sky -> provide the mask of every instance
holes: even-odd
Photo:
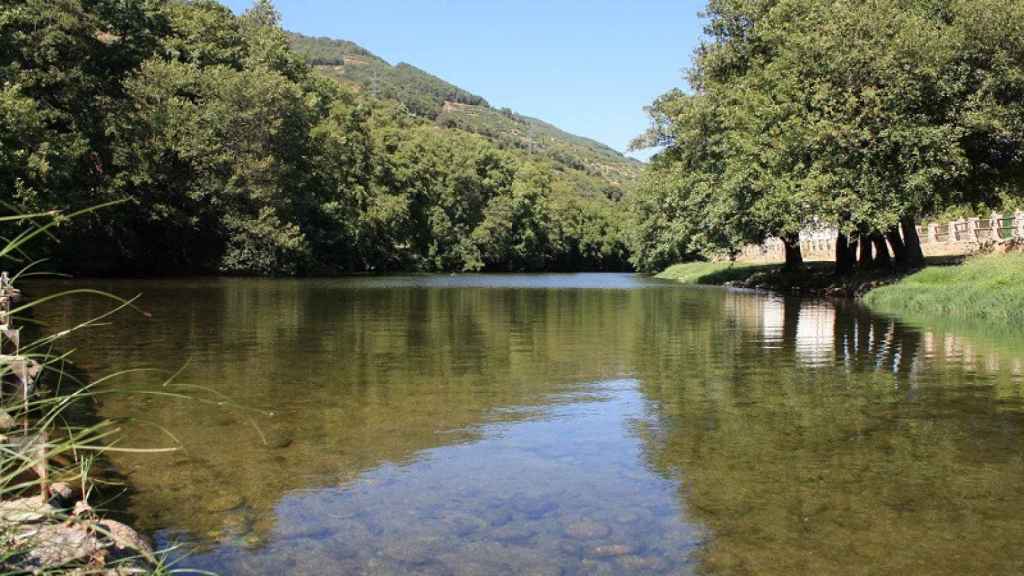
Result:
[[[630,141],[650,125],[643,108],[672,87],[685,87],[684,75],[700,37],[703,0],[275,0],[286,29],[308,35],[351,40],[393,64],[405,61],[487,99],[493,105],[545,120],[569,132],[592,138],[625,152]],[[239,13],[249,6],[252,0],[228,0],[224,2]]]

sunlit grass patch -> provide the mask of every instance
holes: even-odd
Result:
[[[865,301],[872,309],[886,313],[930,316],[946,320],[955,319],[979,323],[990,323],[1000,326],[1020,326],[1024,319],[1024,254],[973,256],[957,266],[932,266],[906,277],[896,284],[875,289],[867,294]]]
[[[756,273],[774,270],[782,266],[778,264],[756,264],[721,261],[719,262],[690,262],[673,265],[657,275],[657,278],[674,280],[686,284],[721,284],[731,281],[744,280]]]

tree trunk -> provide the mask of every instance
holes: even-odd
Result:
[[[868,269],[872,267],[874,263],[872,252],[872,243],[869,238],[869,234],[862,232],[859,235],[859,253],[858,266],[862,269]]]
[[[800,244],[799,235],[791,235],[783,238],[785,254],[785,259],[784,270],[791,271],[799,270],[803,265],[802,250]]]
[[[847,235],[843,233],[839,233],[836,241],[835,260],[836,265],[835,270],[835,274],[840,276],[848,274],[852,271],[854,262],[852,256],[849,239]]]
[[[888,230],[885,234],[892,248],[895,265],[902,267],[906,265],[907,257],[906,247],[900,234],[899,228],[894,226]]]
[[[915,267],[924,266],[924,258],[923,251],[921,247],[920,238],[917,232],[915,219],[910,215],[901,219],[901,227],[905,244],[906,255],[906,262],[908,266]]]
[[[874,263],[877,268],[888,268],[892,266],[892,260],[889,253],[885,237],[880,233],[875,232],[870,237],[875,249],[875,254]]]

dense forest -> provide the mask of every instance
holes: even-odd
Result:
[[[634,144],[639,148],[661,146],[631,202],[630,244],[633,261],[639,269],[655,270],[674,262],[700,257],[735,254],[742,246],[776,236],[787,244],[787,265],[800,265],[799,232],[832,227],[840,232],[836,253],[837,271],[844,274],[860,267],[916,265],[923,259],[914,223],[959,205],[1011,210],[1021,206],[1024,141],[1024,3],[1020,0],[875,0],[867,3],[830,0],[710,0],[707,6],[705,36],[688,71],[690,91],[672,90],[649,106],[654,126]]]
[[[660,150],[646,167],[597,142],[566,133],[547,123],[491,106],[485,99],[404,62],[394,66],[352,42],[287,34],[268,0],[239,15],[212,0],[0,0],[0,194],[8,213],[68,212],[118,201],[116,205],[65,223],[46,249],[65,271],[101,274],[205,273],[299,275],[384,271],[655,270],[682,260],[735,256],[743,246],[775,236],[787,244],[787,265],[800,265],[799,233],[811,229],[838,228],[837,272],[877,266],[914,266],[923,259],[914,224],[927,217],[965,206],[1004,209],[1020,207],[1024,144],[1024,0],[880,0],[866,4],[824,0],[709,0],[705,13],[705,34],[688,71],[688,90],[671,90],[648,107],[653,126],[633,146]]]
[[[64,223],[47,249],[63,270],[91,274],[215,273],[280,275],[329,274],[373,271],[604,270],[628,267],[620,202],[636,164],[613,152],[609,164],[633,167],[612,179],[568,149],[515,146],[438,119],[447,108],[463,105],[491,110],[486,101],[408,65],[379,65],[390,70],[380,91],[330,77],[329,68],[343,65],[337,50],[376,63],[371,53],[343,42],[317,42],[319,53],[282,29],[274,6],[262,0],[240,16],[212,0],[0,0],[0,192],[8,212],[70,211],[117,201],[121,203]],[[503,117],[516,117],[509,111],[492,111]]]

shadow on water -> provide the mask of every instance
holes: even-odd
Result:
[[[170,457],[115,456],[135,491],[127,510],[163,543],[182,539],[200,547],[184,564],[233,574],[412,573],[707,573],[711,574],[874,573],[940,574],[1017,572],[1023,557],[1011,546],[1024,536],[1014,512],[1024,509],[1020,356],[975,345],[946,332],[912,329],[849,304],[781,298],[758,293],[687,287],[631,275],[396,277],[298,281],[235,280],[115,281],[102,286],[120,293],[143,292],[154,319],[129,318],[93,332],[81,362],[92,371],[154,363],[172,370],[189,361],[180,383],[201,385],[248,408],[127,396],[103,405],[103,416],[143,415],[146,422],[128,430],[136,446],[163,442],[162,429],[172,430],[186,450]],[[45,311],[61,321],[92,313],[87,306]],[[127,386],[145,390],[157,382],[140,378]]]

